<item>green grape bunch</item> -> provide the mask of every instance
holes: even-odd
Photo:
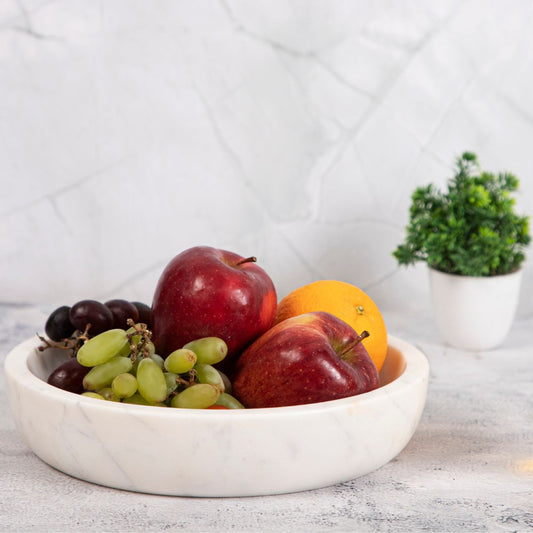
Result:
[[[530,243],[529,217],[515,213],[515,199],[510,195],[519,189],[519,179],[509,172],[495,174],[481,170],[477,156],[469,151],[456,160],[456,174],[448,183],[447,191],[442,192],[432,184],[416,188],[411,197],[410,218],[404,242],[392,252],[400,265],[409,265],[424,260],[431,268],[447,273],[471,276],[490,276],[510,273],[519,269],[525,259],[525,248]]]
[[[229,349],[224,340],[217,337],[206,337],[192,341],[164,358],[157,354],[155,346],[151,340],[151,332],[144,323],[135,323],[130,319],[128,323],[129,329],[110,329],[87,339],[74,355],[78,368],[83,368],[81,395],[115,402],[165,407],[203,409],[219,406],[231,409],[243,409],[243,405],[231,394],[231,384],[228,378],[214,366],[225,358]],[[52,373],[48,382],[73,393],[76,388],[63,386],[74,374],[73,370],[61,371],[61,367]],[[64,365],[72,367],[72,361],[68,360]],[[79,369],[76,377],[80,379]],[[52,379],[54,375],[62,377]]]

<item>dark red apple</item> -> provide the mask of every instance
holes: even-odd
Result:
[[[228,352],[225,362],[232,360],[252,342],[272,326],[277,305],[277,296],[273,282],[264,270],[256,264],[255,258],[245,258],[235,253],[206,246],[198,246],[186,250],[172,259],[163,272],[156,287],[152,307],[152,318],[153,340],[160,355],[165,356],[192,340],[209,336],[220,337],[228,344]]]
[[[379,382],[378,372],[361,341],[368,333],[357,334],[349,324],[326,312],[312,312],[284,320],[271,328],[253,343],[237,360],[232,392],[247,408],[276,407],[315,403],[351,396],[370,391],[377,387]]]

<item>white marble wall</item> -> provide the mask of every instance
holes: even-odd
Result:
[[[366,288],[384,309],[418,309],[429,305],[425,267],[399,269],[390,253],[402,239],[412,188],[431,181],[442,185],[451,174],[454,158],[466,149],[476,151],[486,169],[514,171],[523,181],[518,203],[522,212],[533,213],[533,5],[530,0],[357,1],[353,0],[135,0],[0,0],[0,301],[71,303],[76,299],[121,297],[150,301],[157,278],[170,257],[191,245],[208,244],[255,256],[271,275],[281,296],[298,286],[318,278],[339,278]],[[519,312],[533,313],[533,251]]]

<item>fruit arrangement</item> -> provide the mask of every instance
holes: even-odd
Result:
[[[172,259],[162,273],[155,290],[152,305],[116,299],[103,303],[92,300],[82,300],[71,307],[63,306],[55,310],[47,319],[41,351],[51,347],[69,350],[69,358],[48,377],[50,384],[71,392],[117,402],[181,408],[235,409],[289,406],[320,402],[356,395],[373,390],[379,385],[379,372],[387,352],[387,333],[383,319],[375,303],[359,288],[339,281],[323,280],[298,288],[278,302],[274,283],[253,257],[243,257],[234,253],[205,246],[197,246],[184,251]]]

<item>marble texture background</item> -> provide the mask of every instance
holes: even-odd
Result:
[[[283,296],[297,286],[319,278],[338,278],[364,287],[384,310],[417,311],[429,306],[426,267],[398,268],[390,253],[403,238],[413,187],[431,182],[442,186],[452,174],[454,158],[466,149],[477,152],[485,169],[512,171],[522,179],[518,210],[533,214],[533,5],[530,0],[412,1],[226,0],[173,1],[1,0],[0,13],[0,301],[63,304],[82,298],[121,297],[149,301],[162,269],[175,254],[192,245],[206,244],[257,257]],[[533,265],[531,260],[526,269],[519,315],[533,314]]]

